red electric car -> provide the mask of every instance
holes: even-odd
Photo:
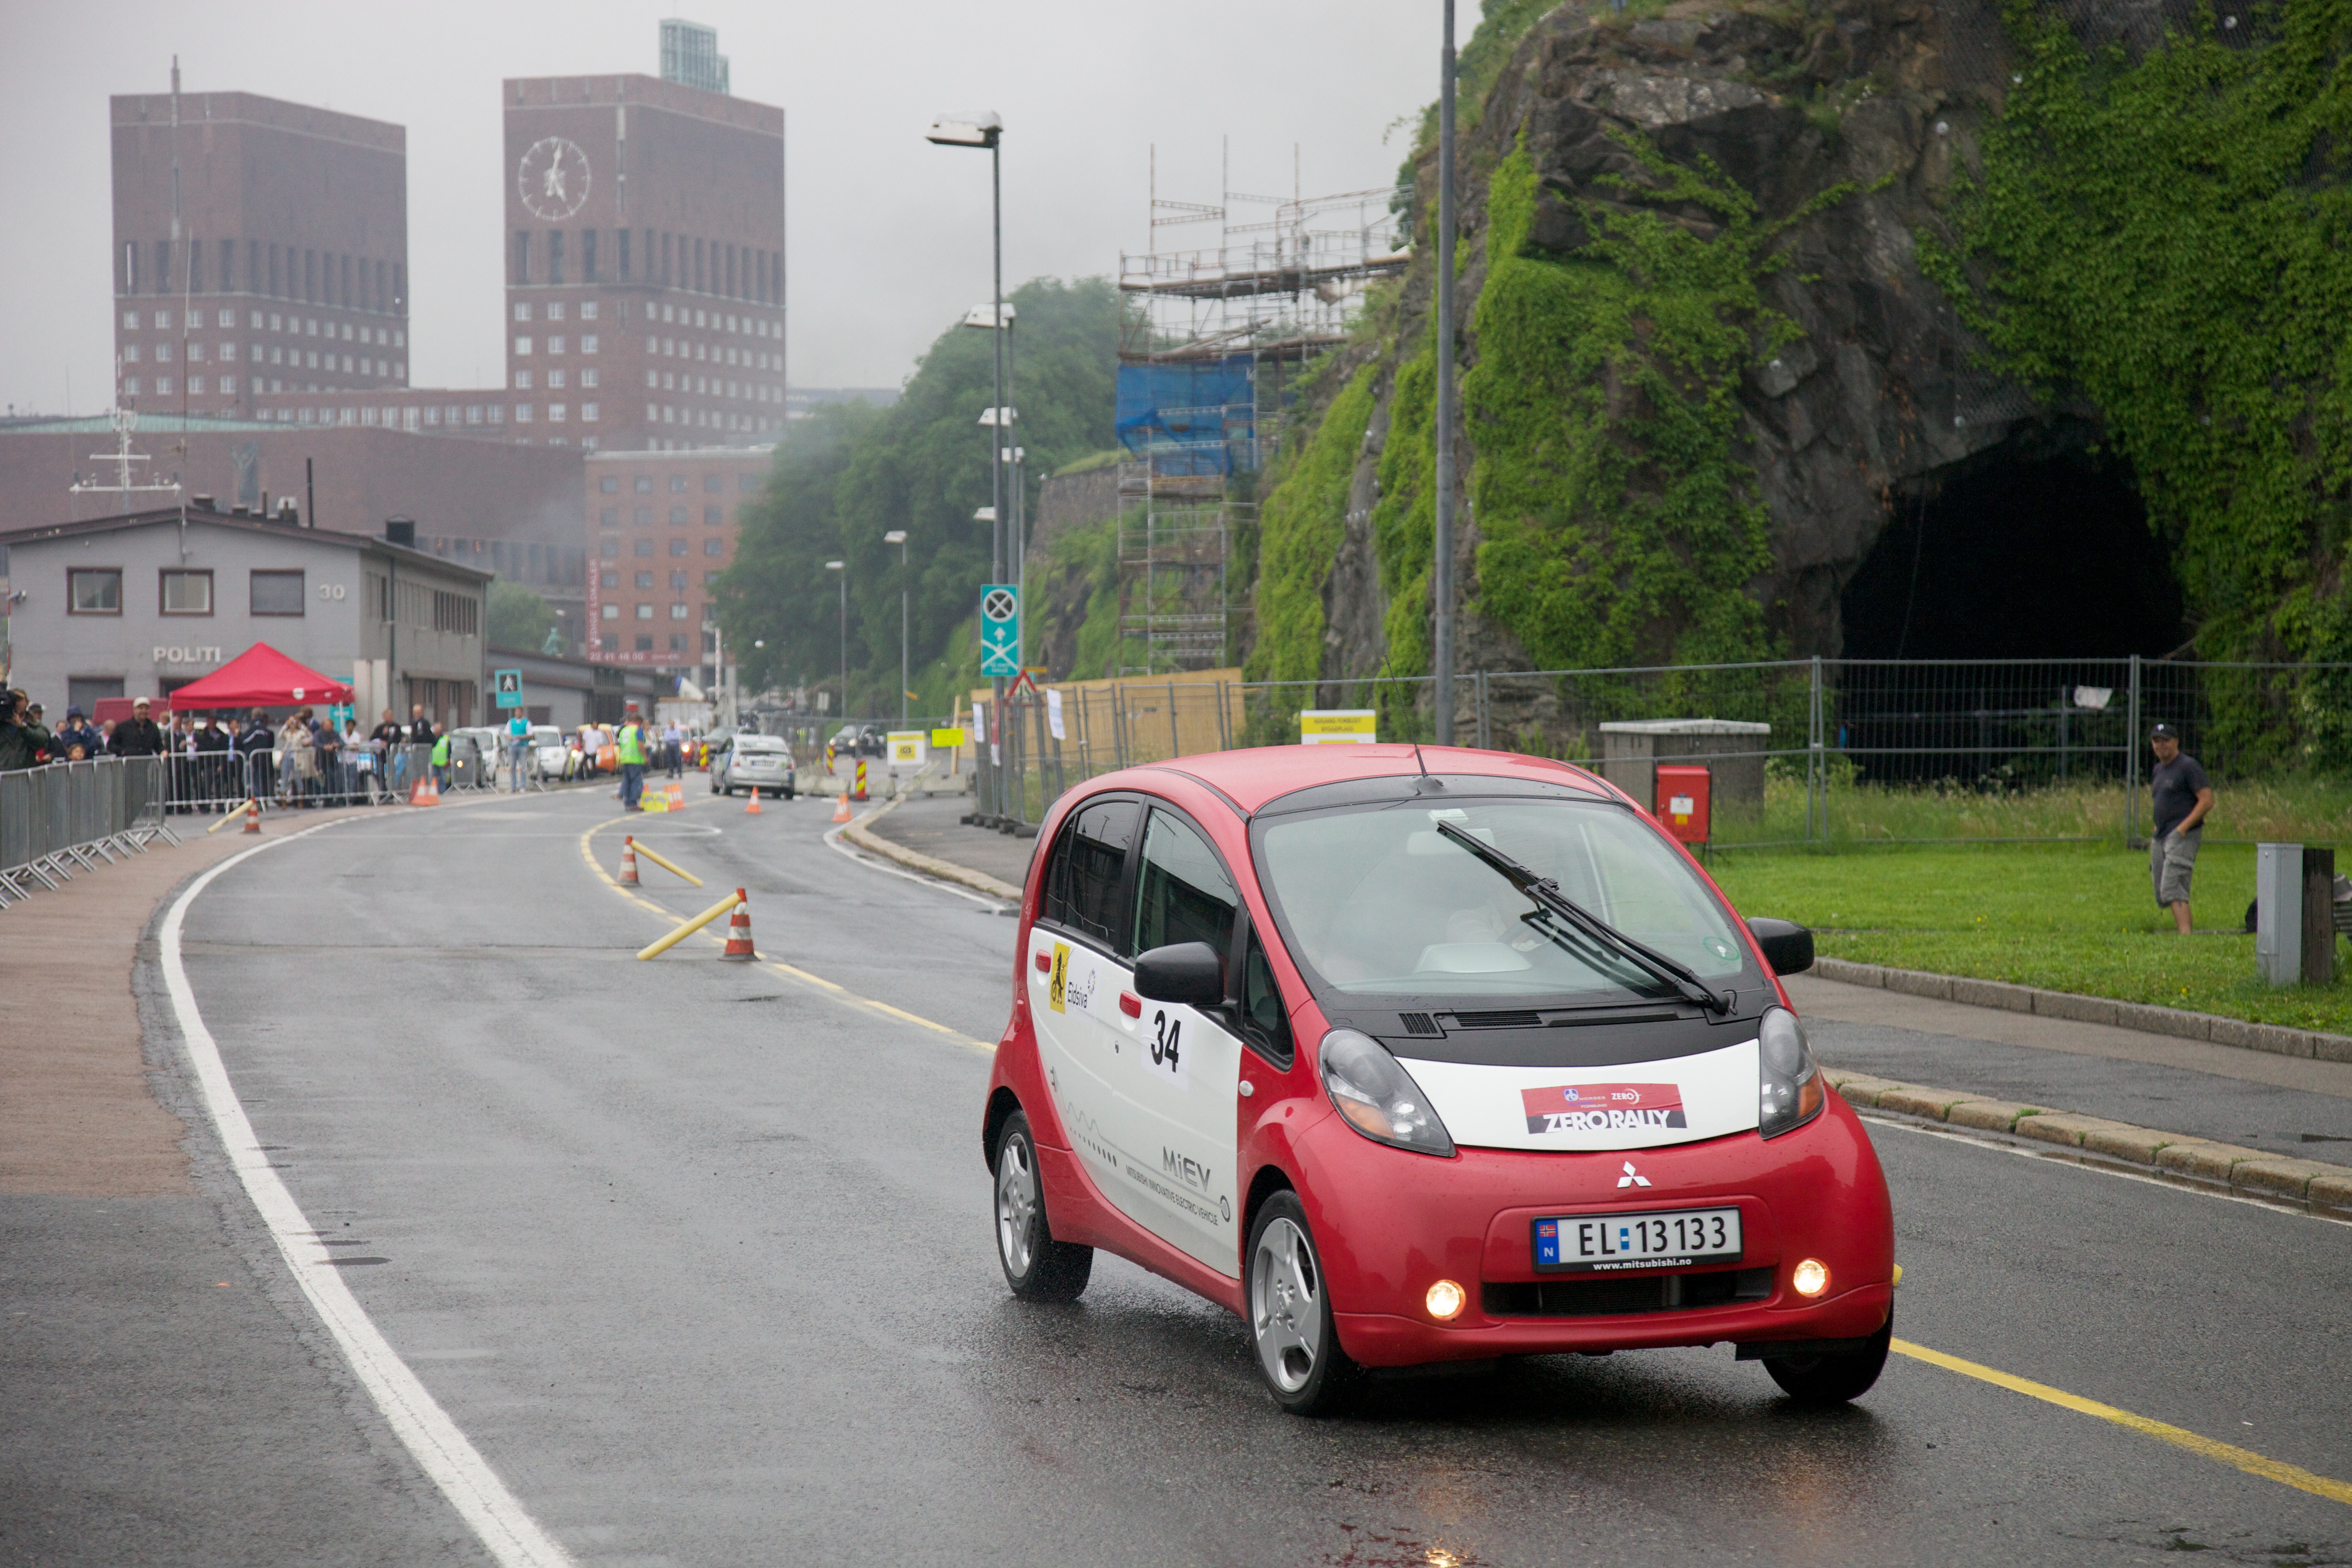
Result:
[[[998,1047],[982,1122],[1002,1266],[1016,1297],[1068,1301],[1086,1288],[1095,1247],[1105,1247],[1242,1314],[1273,1397],[1302,1415],[1332,1408],[1363,1368],[1730,1342],[1800,1401],[1847,1401],[1872,1386],[1888,1352],[1895,1268],[1889,1194],[1864,1127],[1822,1079],[1776,975],[1811,965],[1811,933],[1782,921],[1740,921],[1704,870],[1624,794],[1583,770],[1538,758],[1432,746],[1360,745],[1250,749],[1128,769],[1068,792],[1049,815],[1024,897],[1012,1016]]]

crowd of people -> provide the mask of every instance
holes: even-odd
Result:
[[[299,707],[274,723],[266,711],[168,713],[159,721],[150,700],[138,700],[126,718],[94,724],[77,705],[53,731],[45,722],[43,706],[17,689],[0,690],[0,773],[112,756],[171,759],[169,800],[174,811],[229,810],[249,797],[288,807],[359,804],[404,796],[428,767],[439,788],[453,786],[458,739],[417,705],[405,723],[386,709],[373,730],[362,735],[355,718],[345,718],[340,730],[310,706]],[[657,768],[673,779],[702,762],[699,739],[677,722],[649,725],[633,704],[619,723],[590,721],[562,739],[569,756],[560,776],[579,779],[616,776],[624,804],[635,807],[646,774]],[[519,713],[499,729],[505,758],[481,757],[487,783],[500,759],[508,764],[510,789],[520,790],[529,777],[558,776],[531,755],[540,741]]]

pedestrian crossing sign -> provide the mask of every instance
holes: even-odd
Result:
[[[493,670],[496,706],[500,709],[513,709],[522,705],[521,671],[518,668]]]
[[[982,597],[982,676],[992,679],[1018,677],[1019,673],[1019,588],[1017,584],[991,584],[984,586]]]

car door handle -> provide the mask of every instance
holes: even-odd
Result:
[[[1119,1006],[1122,1013],[1130,1017],[1139,1019],[1142,1009],[1142,1002],[1139,995],[1133,993],[1122,991],[1119,996]]]

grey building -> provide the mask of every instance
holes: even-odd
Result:
[[[190,506],[0,532],[0,570],[11,605],[5,628],[11,682],[45,703],[53,720],[69,704],[91,711],[101,698],[164,697],[262,642],[355,689],[357,711],[370,723],[387,706],[405,720],[412,703],[450,727],[477,722],[485,709],[486,593],[491,575],[388,540]]]

